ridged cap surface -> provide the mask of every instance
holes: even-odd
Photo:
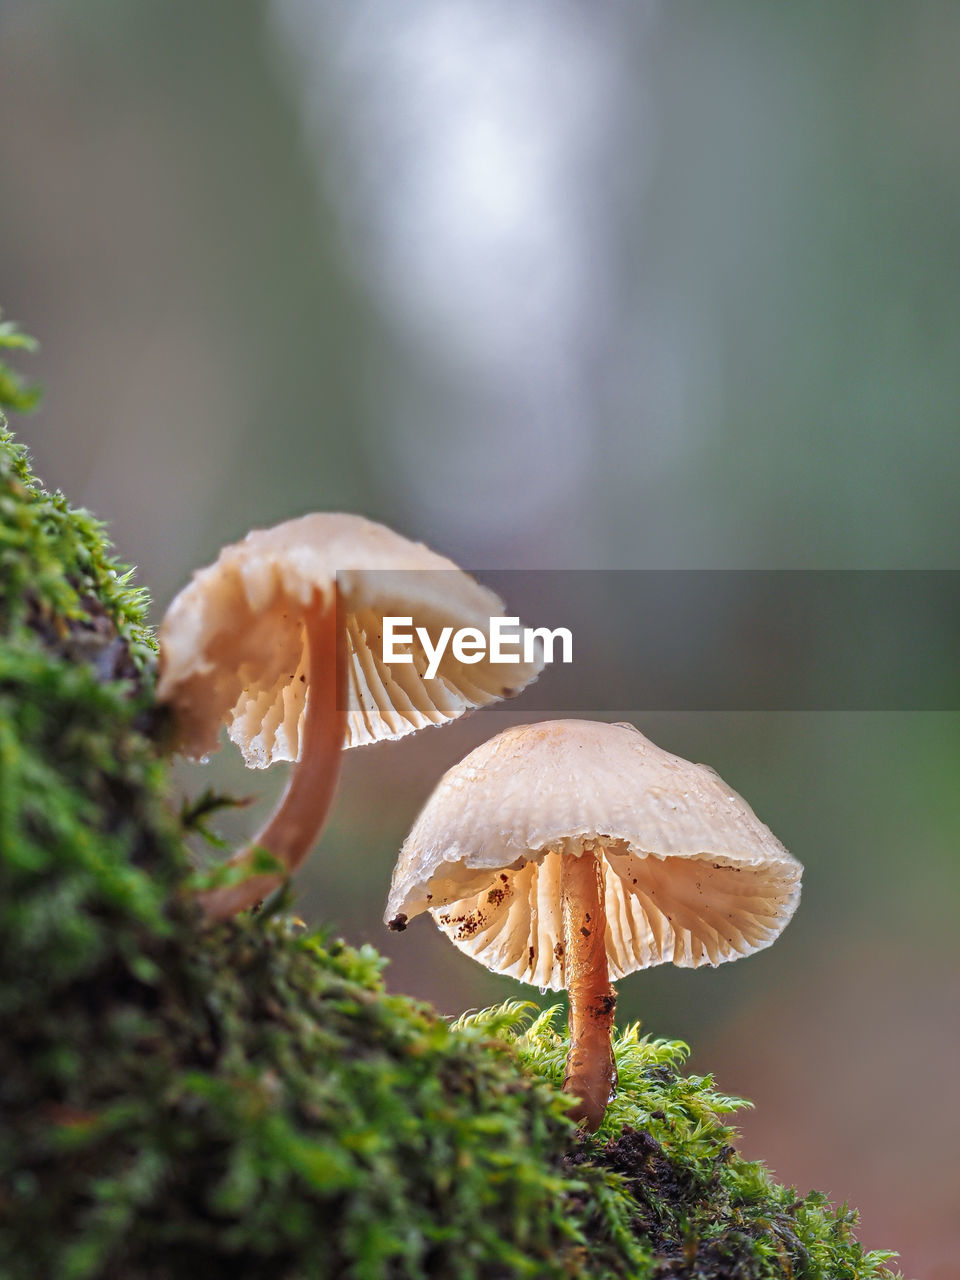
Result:
[[[718,964],[768,946],[788,923],[799,901],[802,868],[746,803],[709,767],[689,762],[657,747],[632,726],[577,720],[559,720],[509,729],[481,745],[446,773],[418,817],[402,849],[394,874],[385,919],[410,918],[427,909],[457,946],[493,970],[545,988],[564,989],[559,890],[560,859],[595,850],[603,859],[608,957],[612,979],[664,961],[687,967]]]
[[[410,649],[414,663],[385,665],[382,654],[381,621],[386,616],[412,616],[414,626],[426,627],[434,643],[441,628],[475,626],[487,634],[491,617],[504,614],[503,602],[446,558],[358,515],[318,513],[249,533],[242,541],[224,548],[214,563],[197,571],[171,604],[161,626],[158,698],[176,709],[180,750],[198,758],[216,749],[222,723],[251,768],[299,758],[299,728],[307,693],[303,612],[316,596],[331,602],[336,584],[347,634],[349,705],[345,747],[401,737],[427,725],[449,722],[469,710],[515,694],[537,675],[543,663],[491,664],[487,657],[475,665],[459,663],[448,646],[435,678],[424,679],[429,660],[416,639]]]

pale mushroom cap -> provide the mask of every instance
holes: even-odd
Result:
[[[197,571],[169,607],[159,631],[160,671],[157,696],[176,710],[180,749],[196,758],[215,750],[223,723],[250,767],[298,759],[300,726],[307,694],[304,610],[318,596],[330,603],[337,585],[347,633],[349,707],[345,747],[398,738],[427,725],[445,723],[472,709],[516,693],[538,674],[543,663],[491,664],[487,657],[472,666],[457,661],[449,644],[435,679],[426,680],[427,656],[418,641],[410,647],[414,663],[384,665],[380,623],[384,616],[412,617],[414,626],[426,627],[433,642],[441,627],[476,627],[488,634],[491,617],[504,614],[503,602],[446,558],[358,515],[319,513],[249,533],[242,541],[224,548],[214,563]]]
[[[403,846],[393,878],[385,919],[408,918],[427,910],[457,946],[493,970],[545,988],[564,989],[559,877],[562,858],[597,851],[604,863],[607,950],[611,979],[666,961],[685,967],[715,965],[768,946],[788,923],[799,901],[802,868],[742,799],[710,767],[691,763],[657,747],[631,725],[559,720],[509,729],[481,745],[446,773],[421,812]]]

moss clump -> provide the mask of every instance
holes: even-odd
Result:
[[[650,1249],[652,1266],[643,1276],[731,1278],[793,1277],[822,1280],[859,1280],[890,1275],[885,1265],[895,1255],[879,1251],[866,1253],[855,1239],[856,1212],[845,1207],[835,1211],[821,1192],[799,1197],[794,1189],[776,1184],[762,1163],[745,1161],[735,1150],[736,1133],[723,1118],[751,1104],[717,1092],[711,1077],[684,1076],[680,1069],[689,1049],[681,1042],[641,1038],[637,1026],[626,1028],[613,1040],[620,1084],[597,1137],[584,1139],[571,1161],[592,1163],[619,1175],[632,1203],[631,1229]],[[560,1005],[542,1012],[535,1006],[518,1003],[462,1021],[475,1025],[487,1024],[514,1041],[521,1062],[528,1071],[560,1087],[568,1048],[567,1039],[555,1031]]]
[[[15,410],[21,412],[28,412],[34,408],[39,401],[40,393],[39,388],[25,385],[21,377],[9,364],[6,358],[6,352],[34,351],[38,348],[35,339],[21,332],[14,322],[3,320],[0,310],[0,414],[5,410]]]
[[[549,1015],[512,1005],[451,1027],[422,1005],[384,992],[374,951],[355,951],[270,911],[205,930],[186,893],[191,873],[180,822],[168,808],[166,771],[151,737],[152,641],[144,626],[144,601],[114,562],[97,523],[38,487],[17,444],[3,431],[0,450],[0,1275],[21,1278],[302,1277],[668,1277],[862,1280],[884,1274],[880,1255],[865,1256],[851,1236],[852,1215],[774,1185],[761,1167],[740,1160],[721,1117],[735,1105],[706,1080],[679,1074],[683,1046],[619,1037],[620,1093],[598,1138],[578,1142],[558,1089],[565,1047]]]

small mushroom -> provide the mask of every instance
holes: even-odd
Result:
[[[395,929],[426,909],[454,944],[490,969],[546,989],[568,990],[570,1045],[563,1088],[578,1099],[571,1113],[592,1132],[599,1127],[617,1079],[610,1040],[616,1002],[612,982],[635,970],[666,962],[685,967],[716,965],[770,945],[798,906],[802,868],[744,801],[707,766],[690,763],[657,747],[631,725],[562,720],[511,728],[481,745],[446,773],[421,812],[403,846],[392,882],[385,918]]]
[[[442,629],[473,627],[488,635],[491,617],[503,614],[503,602],[444,557],[358,515],[311,514],[250,535],[223,550],[214,563],[198,571],[171,604],[160,627],[160,674],[156,696],[173,710],[177,749],[197,759],[216,749],[223,724],[249,767],[262,768],[281,760],[297,762],[277,810],[249,847],[230,861],[244,864],[256,847],[266,848],[291,872],[298,867],[319,833],[335,792],[342,748],[398,738],[429,724],[444,724],[468,711],[517,692],[540,672],[542,661],[501,666],[488,658],[465,664],[448,644],[433,677],[426,677],[430,661],[421,636],[405,647],[411,662],[384,662],[382,636],[384,616],[410,617],[435,650]],[[220,919],[255,904],[282,881],[280,874],[252,876],[200,896],[209,916]]]

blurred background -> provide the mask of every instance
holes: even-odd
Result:
[[[249,528],[315,509],[361,510],[481,571],[511,568],[958,568],[960,346],[960,7],[859,0],[840,6],[512,0],[217,0],[206,5],[0,0],[0,303],[43,343],[28,372],[47,387],[41,412],[16,423],[46,481],[109,520],[120,551],[154,593],[156,618],[191,571]],[[678,754],[713,764],[807,866],[800,913],[773,949],[716,971],[651,970],[621,983],[621,1014],[693,1045],[693,1065],[758,1105],[742,1117],[743,1147],[803,1191],[814,1185],[862,1207],[864,1243],[901,1249],[904,1272],[921,1280],[957,1277],[960,1120],[953,1093],[960,1042],[959,716],[955,713],[668,713],[608,708]],[[393,859],[411,821],[442,771],[477,743],[525,715],[523,702],[350,756],[334,817],[302,879],[301,914],[389,954],[388,984],[454,1013],[509,997],[549,998],[478,968],[423,919],[399,936],[379,922]],[[283,769],[246,776],[232,747],[208,766],[179,769],[178,790],[231,786],[271,803]],[[223,818],[223,833],[239,841],[257,819],[249,810]]]

